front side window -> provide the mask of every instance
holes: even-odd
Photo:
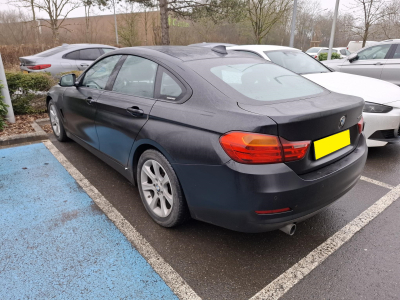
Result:
[[[80,50],[80,59],[83,60],[95,60],[103,54],[100,51],[100,49],[94,48],[92,49],[84,49]]]
[[[262,101],[271,101],[284,100],[296,98],[313,96],[325,92],[322,88],[316,84],[279,66],[268,63],[248,63],[246,64],[238,64],[217,66],[210,69],[213,74],[239,93],[251,99]]]
[[[383,45],[373,46],[363,50],[358,53],[358,60],[363,60],[380,59],[384,59],[391,46],[391,44],[387,44]]]
[[[103,53],[107,53],[116,49],[108,48],[103,48],[101,49],[105,52]]]
[[[136,96],[141,97],[154,98],[154,91],[155,79],[158,65],[150,60],[135,56],[128,56],[121,68],[116,79],[113,87],[113,91]]]
[[[104,89],[111,74],[115,66],[118,62],[122,55],[113,55],[115,56],[110,56],[103,59],[92,66],[86,73],[83,80],[82,85],[86,87],[97,89]]]
[[[329,72],[329,70],[324,66],[305,53],[298,51],[291,51],[282,50],[278,51],[265,52],[265,53],[273,63],[277,64],[294,72],[298,74],[323,73]]]

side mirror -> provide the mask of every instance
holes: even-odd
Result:
[[[357,53],[353,53],[349,55],[348,58],[348,59],[350,63],[358,59],[358,55]]]
[[[75,86],[76,79],[76,75],[74,74],[69,74],[62,76],[60,80],[59,85],[63,87],[70,87]]]

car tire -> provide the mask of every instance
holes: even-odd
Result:
[[[181,224],[190,218],[190,214],[182,189],[175,172],[166,158],[158,151],[151,149],[145,151],[139,158],[137,169],[137,179],[138,187],[143,204],[149,214],[155,222],[164,227],[173,227]]]
[[[59,113],[52,99],[49,103],[48,107],[48,111],[51,125],[55,136],[58,141],[63,142],[68,141],[69,139],[66,134],[63,124],[59,115]]]

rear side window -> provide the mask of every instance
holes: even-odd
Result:
[[[346,49],[341,49],[340,52],[342,55],[347,55],[347,54],[345,50]]]
[[[75,51],[69,53],[64,56],[65,59],[79,60],[79,50]]]
[[[94,48],[92,49],[86,49],[80,50],[80,60],[95,60],[103,54],[100,51],[100,49]]]
[[[107,53],[116,49],[108,48],[103,48],[101,49],[105,52],[103,53]]]
[[[262,63],[258,64],[245,64],[223,65],[210,68],[211,73],[241,94],[252,99],[262,101],[274,101],[313,96],[325,92],[322,88],[316,84],[286,69],[274,64]]]
[[[155,81],[157,70],[158,65],[151,61],[140,57],[134,56],[128,56],[121,68],[118,74],[113,87],[113,91],[136,96],[141,97],[154,98],[154,91]]]
[[[110,56],[103,59],[93,65],[86,73],[83,80],[82,84],[83,86],[95,89],[104,89],[111,74],[115,66],[118,62],[121,56],[122,55],[113,55],[115,56]]]
[[[163,71],[161,76],[160,93],[159,98],[162,99],[171,100],[175,100],[181,96],[183,92],[183,86],[171,75]]]

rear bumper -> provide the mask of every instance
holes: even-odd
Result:
[[[384,146],[389,143],[396,143],[400,142],[400,138],[398,137],[398,133],[400,125],[400,108],[393,108],[393,110],[387,113],[363,113],[365,124],[364,132],[367,139],[367,147],[377,147]],[[392,131],[392,135],[387,135],[388,131]]]
[[[367,147],[363,134],[356,149],[350,154],[338,161],[316,171],[299,176],[285,164],[255,165],[245,165],[231,161],[222,166],[188,165],[173,164],[181,182],[193,218],[237,231],[246,232],[263,232],[277,229],[294,222],[299,222],[310,217],[332,203],[350,190],[358,182],[367,157]],[[277,214],[265,215],[258,215],[254,211],[280,209],[280,208],[290,207],[291,211]]]

